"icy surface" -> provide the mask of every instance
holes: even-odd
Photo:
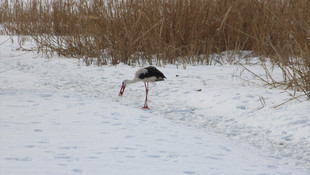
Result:
[[[158,68],[168,77],[164,82],[150,83],[149,106],[152,110],[142,110],[145,94],[143,83],[133,84],[127,87],[122,98],[117,96],[123,79],[131,79],[138,68],[124,65],[99,67],[93,66],[86,67],[75,59],[56,58],[47,59],[30,52],[16,51],[17,44],[6,41],[8,36],[0,36],[0,73],[0,174],[145,174],[247,174],[310,174],[310,111],[309,102],[302,97],[298,100],[293,100],[276,108],[273,108],[291,98],[292,91],[277,89],[271,89],[237,66],[188,66],[185,70],[172,65]],[[258,66],[253,65],[249,67],[258,74],[264,76],[263,70]],[[273,73],[280,80],[281,74],[275,69]]]

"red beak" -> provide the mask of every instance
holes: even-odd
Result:
[[[125,88],[125,86],[123,84],[121,88],[118,96],[122,96],[124,92]]]

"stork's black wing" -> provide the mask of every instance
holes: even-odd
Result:
[[[141,73],[139,76],[140,79],[148,78],[152,77],[156,77],[156,81],[164,80],[164,78],[166,78],[163,73],[156,68],[152,66],[148,66],[150,67],[143,68],[147,70],[145,73]]]

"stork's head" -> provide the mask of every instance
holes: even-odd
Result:
[[[126,80],[122,82],[122,87],[121,88],[118,96],[122,96],[124,92],[126,85],[127,85],[125,81],[126,81]]]

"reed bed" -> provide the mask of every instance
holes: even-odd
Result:
[[[210,55],[230,51],[237,53],[244,50],[251,51],[262,58],[270,58],[273,63],[282,69],[285,80],[284,85],[302,91],[310,98],[310,0],[90,0],[64,0],[60,1],[36,0],[21,1],[17,0],[6,0],[0,4],[0,22],[3,26],[2,33],[17,35],[26,35],[37,41],[37,51],[48,54],[55,54],[82,59],[88,64],[94,63],[99,65],[124,63],[129,65],[136,64],[168,64],[211,64]]]

